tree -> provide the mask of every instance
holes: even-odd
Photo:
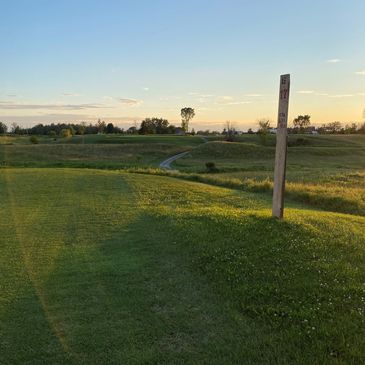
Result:
[[[324,125],[327,133],[334,134],[339,133],[341,131],[342,127],[342,123],[338,121],[336,121]]]
[[[169,124],[168,120],[161,118],[152,118],[152,120],[154,123],[157,135],[158,134],[166,134],[168,131],[168,126]]]
[[[234,141],[234,137],[236,133],[235,127],[232,122],[228,121],[225,124],[225,129],[224,127],[226,138],[227,141],[232,142]]]
[[[268,119],[263,118],[263,119],[258,120],[259,130],[258,128],[258,133],[262,144],[265,145],[266,145],[267,141],[267,137],[269,130],[271,127],[271,121]]]
[[[258,130],[259,133],[268,133],[268,132],[271,127],[271,121],[268,119],[263,118],[263,119],[258,120],[259,129]]]
[[[132,126],[128,128],[126,132],[128,133],[126,134],[137,134],[137,130],[136,126]]]
[[[189,128],[189,122],[194,118],[195,114],[195,112],[193,108],[189,107],[185,107],[181,109],[181,114],[182,122],[181,126],[184,131],[187,132],[188,132]]]
[[[365,134],[365,121],[363,124],[359,126],[358,133],[363,134]]]
[[[67,138],[72,136],[72,133],[70,129],[68,128],[64,128],[66,129],[62,129],[60,133],[60,136],[64,138]]]
[[[156,127],[152,119],[151,118],[147,118],[141,122],[140,128],[138,132],[140,134],[156,134]]]
[[[20,134],[21,132],[21,130],[19,126],[16,122],[13,122],[11,125],[11,133],[14,134]]]
[[[100,120],[101,119],[98,119],[97,124],[98,129],[98,133],[103,133],[106,127],[106,123],[105,122]]]
[[[84,135],[86,130],[86,126],[85,122],[81,122],[83,123],[77,125],[76,128],[76,134],[79,135]]]
[[[141,123],[140,128],[138,131],[139,134],[162,134],[173,133],[174,129],[176,128],[172,126],[173,129],[170,128],[168,120],[161,118],[145,118]]]
[[[107,133],[109,134],[114,133],[114,127],[113,123],[108,123],[106,127],[106,133]]]
[[[354,134],[356,133],[358,129],[358,125],[356,123],[352,123],[350,124],[346,124],[344,128],[344,133],[347,134]]]
[[[4,123],[0,122],[0,134],[6,134],[8,129],[7,125]]]
[[[294,128],[296,128],[301,133],[303,133],[310,125],[310,118],[312,118],[308,115],[300,115],[294,119],[293,122]]]

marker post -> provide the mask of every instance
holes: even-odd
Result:
[[[276,146],[275,163],[274,178],[273,201],[272,212],[272,216],[281,219],[283,218],[284,208],[284,200],[285,184],[286,170],[287,148],[287,127],[289,103],[290,83],[290,74],[281,75],[280,82],[279,105],[276,139]]]

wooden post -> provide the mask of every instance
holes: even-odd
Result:
[[[290,84],[290,74],[280,76],[280,83],[279,105],[278,116],[278,122],[277,126],[276,143],[275,165],[274,178],[273,203],[272,212],[273,217],[281,219],[283,218],[284,208],[284,202],[285,182],[286,170],[287,148],[287,126],[289,102]]]

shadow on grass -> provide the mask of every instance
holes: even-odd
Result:
[[[72,245],[65,247],[44,284],[43,288],[53,319],[62,330],[74,360],[79,364],[123,363],[128,364],[205,364],[239,363],[256,364],[360,363],[365,355],[363,311],[364,306],[362,301],[364,272],[356,266],[364,260],[364,249],[354,232],[361,227],[349,219],[347,233],[321,232],[315,224],[306,222],[303,213],[295,212],[295,216],[303,215],[297,222],[289,215],[287,223],[274,220],[263,213],[223,212],[215,214],[189,208],[167,213],[151,207],[119,231],[115,230],[104,240],[98,242],[86,253]],[[30,293],[8,312],[8,317],[26,321],[22,346],[31,345],[45,364],[57,351],[46,340],[31,342],[34,330],[51,335],[44,328],[40,314],[32,316],[32,304],[28,309],[28,301],[35,301]],[[325,226],[331,221],[331,217],[324,218],[323,212],[314,214]]]

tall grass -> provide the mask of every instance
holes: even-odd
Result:
[[[343,186],[336,184],[325,184],[325,185],[309,183],[290,182],[286,184],[286,197],[296,202],[310,205],[323,210],[359,215],[365,216],[365,189],[361,188]],[[213,174],[186,173],[177,171],[169,171],[150,168],[149,169],[137,168],[127,169],[128,172],[168,176],[218,186],[251,192],[260,193],[272,194],[273,186],[273,181],[268,178],[261,180],[249,178],[242,179],[225,177]],[[363,176],[359,173],[354,176]]]

